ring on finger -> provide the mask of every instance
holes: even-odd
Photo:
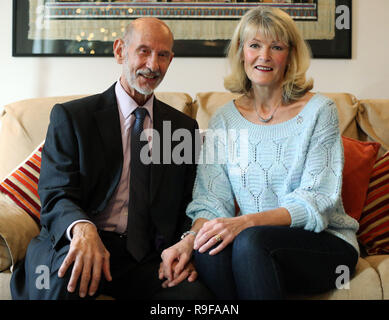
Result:
[[[222,241],[222,237],[221,234],[217,234],[214,238],[216,242],[218,242]]]

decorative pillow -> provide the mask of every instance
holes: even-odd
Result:
[[[41,204],[37,190],[41,164],[41,152],[43,147],[43,143],[41,143],[24,162],[0,183],[0,192],[4,193],[12,199],[16,204],[27,212],[36,222],[39,226]]]
[[[376,161],[370,180],[366,201],[359,223],[361,224],[357,234],[359,242],[364,246],[368,255],[383,254],[389,254],[389,153],[386,153],[385,155]]]
[[[7,269],[12,265],[24,257],[29,241],[39,233],[40,221],[40,200],[37,191],[37,187],[40,173],[41,161],[41,154],[43,143],[41,143],[24,162],[20,165],[7,177],[0,183],[0,271]]]
[[[345,160],[343,174],[342,197],[343,203],[346,213],[358,221],[359,221],[365,202],[371,174],[381,145],[376,142],[364,142],[342,136],[344,151],[344,156]]]

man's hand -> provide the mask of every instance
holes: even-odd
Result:
[[[162,287],[164,288],[171,287],[175,286],[181,282],[186,279],[190,282],[196,281],[198,274],[192,261],[189,261],[185,266],[181,272],[172,280],[167,279],[162,283]],[[164,278],[163,263],[164,262],[161,262],[159,272],[159,279],[163,279]],[[174,270],[178,263],[178,261],[174,261],[172,267]]]
[[[197,273],[193,265],[190,261],[192,256],[193,249],[194,235],[189,235],[174,245],[163,251],[161,255],[162,261],[160,265],[159,272],[159,280],[164,278],[168,279],[161,285],[164,287],[171,287],[176,285],[188,277],[188,281],[193,282],[197,277]]]
[[[83,298],[88,292],[90,296],[94,295],[96,293],[101,277],[101,273],[103,270],[105,278],[109,281],[113,280],[110,273],[109,253],[106,249],[99,236],[96,228],[93,224],[85,222],[82,222],[75,224],[72,230],[73,235],[69,251],[62,264],[58,272],[60,278],[64,276],[70,265],[74,262],[73,268],[70,280],[67,288],[69,292],[74,292],[75,288],[81,274],[79,295]]]

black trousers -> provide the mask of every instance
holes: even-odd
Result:
[[[126,250],[126,239],[115,233],[102,231],[100,235],[103,242],[110,254],[110,267],[112,278],[111,283],[105,280],[104,273],[101,277],[99,288],[93,297],[87,296],[83,299],[93,299],[102,294],[108,295],[119,300],[125,299],[144,300],[205,300],[214,298],[209,290],[199,281],[191,283],[185,280],[175,287],[165,289],[161,287],[163,281],[158,279],[158,272],[161,259],[159,253],[155,251],[149,254],[142,262],[138,263]],[[68,269],[64,277],[58,278],[58,271],[70,248],[70,243],[57,250],[53,250],[49,239],[38,236],[30,242],[25,259],[16,266],[11,279],[11,290],[12,298],[18,300],[79,300],[79,284],[73,293],[67,292],[67,286],[71,276],[72,266]],[[46,269],[47,275],[43,274]]]

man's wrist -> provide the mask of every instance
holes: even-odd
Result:
[[[66,235],[69,241],[71,241],[73,237],[74,233],[74,230],[77,225],[80,227],[81,225],[79,224],[85,223],[89,224],[93,226],[97,229],[93,222],[92,222],[88,220],[78,220],[74,222],[67,228],[66,233]]]

